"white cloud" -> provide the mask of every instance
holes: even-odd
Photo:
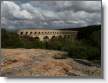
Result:
[[[32,17],[30,13],[26,10],[21,10],[20,6],[19,6],[12,1],[4,1],[1,3],[2,5],[1,4],[2,10],[1,9],[2,16],[9,18],[13,16],[14,17],[20,18],[31,19]]]
[[[4,17],[2,17],[1,20],[1,24],[7,24],[7,19]]]
[[[45,10],[39,7],[35,7],[33,6],[29,3],[24,3],[26,4],[22,4],[21,7],[26,10],[27,10],[32,13],[32,14],[34,17],[35,18],[39,18],[43,20],[45,20],[45,18],[50,18],[48,19],[53,18],[58,18],[57,14],[56,13],[56,12],[49,10]]]
[[[24,3],[26,4],[22,4],[21,7],[21,8],[30,12],[35,19],[38,19],[36,18],[44,20],[45,19],[43,15],[42,14],[42,10],[39,8],[34,7],[29,3]]]
[[[84,1],[81,3],[85,5],[81,7],[84,9],[87,8],[87,9],[93,11],[91,10],[96,11],[101,11],[101,1],[88,1],[84,2]]]
[[[61,21],[53,21],[53,23],[58,24],[64,24],[64,21],[60,20]]]
[[[72,2],[70,1],[56,1],[56,6],[60,7],[60,8],[64,7],[68,7],[72,6]]]
[[[22,18],[27,19],[32,19],[32,15],[26,10],[20,10],[22,11],[17,11],[13,13],[13,16],[19,18],[24,19]]]
[[[101,1],[76,1],[78,2],[75,1],[71,3],[73,3],[73,5],[71,6],[73,10],[77,11],[81,11],[92,12],[97,12],[101,11]]]
[[[2,1],[1,6],[1,16],[3,20],[2,21],[3,24],[9,24],[9,20],[11,20],[13,21],[13,18],[18,18],[20,19],[20,23],[19,20],[15,24],[14,21],[12,24],[16,25],[19,21],[19,25],[21,22],[24,26],[25,23],[25,26],[29,24],[34,26],[33,24],[35,24],[35,27],[38,26],[43,26],[44,28],[44,25],[52,25],[54,26],[55,24],[59,26],[67,26],[68,28],[68,25],[73,27],[74,26],[79,26],[88,25],[97,24],[101,23],[101,2],[99,1],[41,1],[32,1],[24,3],[18,3],[14,1]],[[27,19],[24,21],[23,23],[23,19]]]

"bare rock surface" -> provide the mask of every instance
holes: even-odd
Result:
[[[1,53],[0,57],[2,57],[1,61],[0,62],[0,74],[1,76],[14,77],[45,77],[43,76],[50,77],[55,77],[55,76],[59,77],[76,76],[84,77],[91,76],[100,77],[101,75],[101,68],[97,68],[96,66],[83,64],[77,61],[79,61],[80,60],[75,60],[71,58],[67,57],[66,56],[67,53],[62,51],[47,50],[43,49],[1,49]],[[88,64],[90,62],[86,61],[84,61]]]

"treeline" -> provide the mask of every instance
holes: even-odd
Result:
[[[25,37],[20,37],[15,33],[17,32],[13,32],[7,31],[4,29],[1,30],[1,47],[4,48],[28,48],[26,49],[34,48],[38,48],[49,49],[58,50],[67,51],[69,56],[70,57],[74,58],[85,59],[90,60],[96,63],[101,63],[101,25],[97,25],[99,26],[91,26],[91,28],[87,27],[79,29],[79,32],[76,40],[71,39],[59,38],[57,37],[52,39],[48,41],[45,41],[43,42],[38,39],[33,39],[35,38],[24,36]]]

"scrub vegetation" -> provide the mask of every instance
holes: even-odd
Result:
[[[76,30],[80,31],[79,32],[76,39],[74,40],[70,38],[71,39],[61,38],[57,37],[49,40],[50,41],[43,41],[43,42],[38,39],[37,39],[30,37],[27,36],[21,37],[16,34],[17,33],[13,31],[9,31],[2,28],[1,31],[1,47],[4,48],[23,48],[30,49],[34,48],[34,49],[36,48],[37,50],[37,48],[53,50],[67,51],[68,53],[68,57],[70,57],[80,59],[84,59],[89,60],[100,65],[101,65],[101,25],[93,25],[95,26],[91,26],[78,28]]]

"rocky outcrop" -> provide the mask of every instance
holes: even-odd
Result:
[[[10,76],[15,77],[13,76],[22,77],[53,77],[57,76],[58,77],[79,76],[83,77],[92,76],[98,77],[101,76],[101,68],[97,68],[96,66],[92,65],[86,65],[91,63],[88,62],[89,61],[80,60],[75,60],[71,58],[67,57],[66,52],[57,51],[51,50],[33,49],[3,49],[1,50],[2,56],[2,60],[0,64],[0,74],[1,76],[5,76],[10,77]],[[83,64],[82,61],[85,63],[87,62],[88,63],[86,64]]]

